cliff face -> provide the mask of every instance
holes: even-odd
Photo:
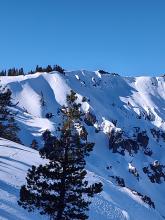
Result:
[[[100,195],[93,199],[90,211],[90,220],[97,219],[107,220],[108,219],[115,220],[128,219],[132,220],[151,219],[165,219],[164,201],[165,189],[165,81],[165,77],[122,77],[118,75],[105,73],[84,71],[73,71],[62,74],[56,72],[48,73],[38,73],[26,76],[8,77],[1,77],[1,83],[8,86],[12,90],[13,96],[13,103],[20,102],[12,109],[17,112],[16,119],[21,129],[19,134],[22,141],[27,147],[24,147],[15,154],[15,147],[22,148],[13,143],[1,140],[2,149],[5,154],[0,157],[1,163],[6,163],[8,167],[7,169],[2,166],[0,169],[0,180],[6,183],[0,185],[0,189],[4,191],[0,198],[0,218],[13,220],[16,219],[37,219],[37,214],[32,218],[33,215],[25,216],[26,212],[18,207],[16,202],[20,186],[24,181],[28,164],[40,163],[40,159],[38,153],[28,149],[34,137],[42,146],[41,134],[46,128],[54,132],[59,121],[58,112],[58,108],[65,103],[66,94],[72,89],[78,94],[78,101],[82,103],[82,108],[86,115],[84,123],[87,128],[90,140],[96,143],[94,150],[89,158],[87,163],[88,177],[91,182],[95,178],[101,180],[104,185],[104,190]],[[18,164],[21,171],[12,170],[9,168],[11,161],[18,160],[18,156],[20,163],[15,164],[17,168]],[[9,209],[4,207],[9,206],[11,201],[16,214],[10,215]],[[16,187],[15,200],[11,198],[12,192],[11,187]],[[24,164],[24,158],[28,158],[28,163]],[[4,196],[9,195],[7,204]],[[34,155],[32,159],[29,154]],[[7,174],[9,169],[10,175]],[[16,179],[19,181],[11,181]]]

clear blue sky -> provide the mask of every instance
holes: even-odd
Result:
[[[68,69],[86,69],[90,70],[105,69],[111,72],[117,72],[123,75],[140,75],[142,74],[149,75],[165,73],[165,0],[0,0],[0,69],[12,67],[24,67],[27,71],[36,65],[59,64]]]

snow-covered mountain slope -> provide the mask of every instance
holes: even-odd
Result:
[[[0,220],[7,220],[5,219],[14,220],[22,220],[37,219],[35,220],[44,219],[42,217],[35,213],[30,214],[26,211],[22,210],[22,208],[18,206],[17,201],[19,197],[19,192],[20,186],[24,184],[27,170],[28,169],[30,168],[32,164],[40,164],[42,161],[38,154],[38,152],[36,151],[26,147],[4,139],[0,139]]]
[[[72,89],[78,94],[79,102],[82,102],[82,107],[88,118],[92,119],[93,126],[87,126],[90,140],[96,143],[94,150],[88,159],[87,166],[89,179],[100,179],[104,185],[104,191],[93,200],[90,211],[90,220],[122,220],[126,219],[133,220],[150,219],[157,220],[165,218],[165,203],[164,199],[165,191],[165,172],[164,168],[165,162],[165,77],[123,77],[113,74],[100,74],[99,72],[79,71],[71,71],[63,75],[56,72],[50,73],[37,73],[33,75],[12,77],[1,77],[1,83],[8,86],[12,90],[13,96],[13,103],[20,102],[13,109],[18,113],[16,117],[18,123],[21,130],[19,135],[22,141],[27,147],[24,147],[8,141],[0,140],[1,148],[0,189],[2,192],[0,195],[0,219],[36,219],[41,216],[30,214],[18,207],[17,203],[19,188],[25,180],[26,171],[32,163],[41,163],[38,153],[33,150],[27,148],[34,137],[42,146],[41,134],[46,128],[54,132],[59,121],[58,108],[65,103],[66,94]],[[54,113],[54,117],[49,119],[45,117],[46,113]],[[86,100],[81,101],[84,96]]]

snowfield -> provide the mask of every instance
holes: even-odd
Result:
[[[0,77],[1,84],[6,85],[10,88],[13,94],[13,103],[20,102],[12,109],[17,112],[16,119],[20,129],[19,136],[24,145],[20,145],[0,138],[0,220],[29,220],[48,219],[47,217],[39,215],[37,211],[34,213],[29,213],[17,205],[17,201],[19,197],[19,189],[25,182],[26,173],[32,164],[39,164],[43,162],[37,151],[33,150],[29,147],[34,138],[42,145],[41,135],[44,130],[49,129],[54,133],[59,121],[58,108],[65,103],[66,94],[72,89],[77,93],[79,102],[82,102],[82,108],[84,112],[91,112],[97,119],[93,126],[86,126],[89,134],[89,140],[95,142],[95,147],[87,161],[88,177],[89,181],[97,180],[102,181],[104,189],[102,193],[93,199],[90,209],[89,220],[161,220],[165,219],[165,182],[163,178],[160,179],[160,183],[152,183],[150,179],[151,173],[144,173],[143,168],[148,167],[157,160],[161,165],[165,165],[165,140],[161,135],[155,136],[152,134],[151,129],[161,134],[165,131],[165,77],[122,77],[115,74],[101,74],[97,71],[91,72],[85,70],[68,72],[64,75],[56,72],[48,73],[38,73],[26,76],[4,77]],[[109,134],[112,132],[124,132],[124,138],[135,139],[136,129],[140,132],[145,131],[148,138],[147,147],[152,151],[152,155],[145,154],[142,147],[135,153],[130,154],[126,150],[124,155],[118,153],[114,153],[109,143]],[[155,208],[143,201],[142,196],[148,196],[154,203]],[[118,184],[115,177],[121,177],[124,181],[124,185]],[[49,119],[44,116],[50,112],[55,116]],[[81,101],[84,95],[88,99],[84,102]],[[139,173],[136,177],[133,172]],[[43,99],[45,104],[42,104]]]

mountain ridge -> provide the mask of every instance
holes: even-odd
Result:
[[[65,74],[61,74],[57,72],[47,73],[39,73],[23,76],[8,76],[0,77],[2,85],[6,85],[12,90],[13,103],[20,102],[12,109],[17,112],[16,119],[18,124],[21,129],[19,135],[24,145],[29,146],[31,142],[34,138],[42,145],[41,135],[44,130],[48,129],[55,133],[57,125],[60,120],[57,113],[60,106],[66,104],[66,95],[72,89],[77,93],[78,101],[82,104],[82,108],[86,115],[86,124],[90,139],[96,143],[94,150],[87,161],[87,167],[89,175],[89,179],[95,178],[103,181],[104,187],[104,191],[92,201],[90,215],[90,220],[99,219],[135,220],[146,219],[164,219],[165,213],[164,208],[165,204],[163,196],[165,192],[165,183],[162,175],[160,178],[160,183],[152,183],[150,177],[155,175],[152,165],[158,160],[160,167],[165,165],[165,157],[164,159],[165,147],[165,77],[162,76],[158,77],[124,77],[114,74],[102,74],[98,72],[85,71],[79,71],[65,72]],[[51,113],[55,116],[50,118],[45,117],[47,113]],[[2,219],[10,219],[6,215],[2,215]],[[148,168],[148,173],[144,171],[144,167]],[[164,167],[162,167],[162,172],[164,172]],[[43,105],[43,99],[45,104]]]

